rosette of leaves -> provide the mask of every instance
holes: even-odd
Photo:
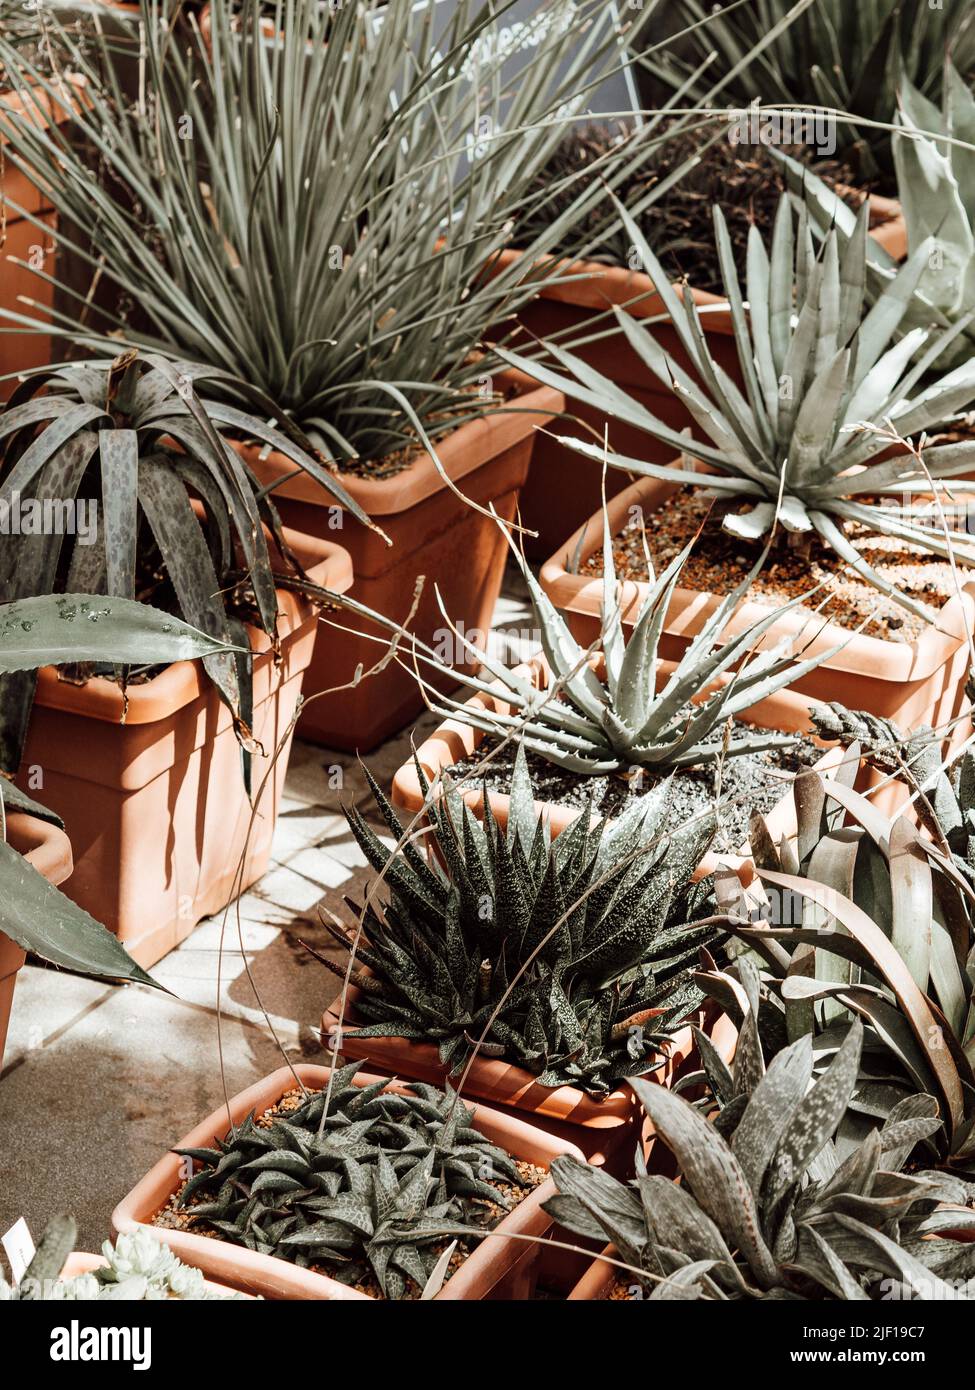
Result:
[[[308,1095],[296,1110],[273,1117],[271,1124],[257,1124],[253,1115],[213,1148],[177,1150],[202,1165],[183,1187],[178,1204],[229,1241],[306,1267],[322,1266],[333,1279],[352,1286],[373,1276],[387,1299],[405,1298],[411,1279],[422,1292],[442,1259],[445,1236],[492,1228],[497,1219],[493,1208],[513,1205],[492,1181],[523,1186],[524,1181],[509,1154],[489,1141],[472,1123],[474,1113],[453,1094],[422,1083],[411,1083],[411,1094],[391,1091],[385,1078],[360,1087],[353,1082],[361,1062],[334,1071],[328,1088]]]
[[[755,225],[750,231],[743,295],[722,211],[714,207],[715,233],[744,388],[740,389],[711,355],[702,315],[687,288],[680,297],[634,221],[621,206],[619,214],[639,250],[693,370],[688,371],[656,341],[651,327],[618,309],[613,310],[626,338],[645,366],[684,404],[703,438],[690,441],[571,352],[550,341],[545,345],[550,359],[562,371],[499,348],[505,360],[673,448],[681,457],[668,466],[610,453],[608,463],[639,475],[703,489],[729,507],[722,526],[745,541],[786,534],[793,543],[816,537],[859,576],[919,616],[929,618],[929,610],[882,577],[854,547],[842,527],[850,522],[970,566],[975,564],[975,544],[871,498],[944,490],[945,480],[964,475],[975,463],[975,443],[969,441],[925,447],[922,460],[902,453],[882,463],[870,460],[889,444],[892,428],[902,440],[917,437],[975,400],[975,358],[940,377],[930,370],[968,324],[967,316],[948,329],[907,328],[917,307],[916,294],[935,243],[922,242],[868,303],[868,206],[862,205],[849,236],[830,226],[817,251],[805,203],[795,217],[787,193],[779,203],[769,249]],[[565,446],[602,462],[606,450],[586,440],[563,438]],[[709,467],[705,473],[687,462],[688,453]]]
[[[508,667],[470,642],[459,627],[453,630],[474,661],[492,680],[465,678],[465,685],[495,697],[489,705],[451,698],[423,680],[429,709],[498,737],[516,735],[525,748],[574,773],[600,775],[641,767],[662,773],[796,744],[796,737],[756,727],[722,738],[722,727],[751,706],[795,682],[839,649],[799,661],[790,640],[760,651],[761,639],[783,614],[805,601],[802,595],[723,642],[722,636],[736,607],[754,581],[763,560],[713,610],[666,677],[660,681],[659,648],[670,603],[691,550],[690,544],[658,576],[645,549],[649,583],[628,639],[624,635],[620,604],[626,588],[617,581],[612,543],[605,511],[600,642],[585,650],[576,642],[566,619],[546,595],[524,557],[504,531],[526,587],[549,673],[548,689],[540,689],[524,673]],[[430,667],[430,651],[416,644],[417,658]],[[497,708],[498,695],[508,711]]]
[[[170,1249],[146,1230],[120,1234],[115,1243],[106,1240],[102,1246],[103,1265],[90,1272],[66,1279],[60,1277],[65,1263],[75,1246],[77,1227],[73,1217],[58,1216],[48,1223],[29,1266],[20,1281],[12,1285],[0,1278],[0,1301],[158,1301],[165,1300],[198,1301],[240,1298],[236,1293],[220,1294],[207,1290],[202,1271],[182,1263]]]
[[[358,945],[353,977],[360,1026],[345,1031],[354,1037],[398,1036],[435,1044],[453,1075],[475,1054],[503,1058],[535,1074],[544,1086],[575,1085],[595,1094],[609,1092],[622,1077],[651,1071],[663,1063],[668,1033],[700,1004],[702,995],[688,976],[700,947],[718,939],[711,922],[685,926],[693,911],[708,900],[708,887],[692,885],[691,877],[716,832],[712,810],[677,830],[667,829],[667,783],[632,801],[619,819],[595,823],[587,812],[552,839],[546,819],[537,815],[524,750],[519,748],[512,779],[507,830],[499,828],[486,795],[483,826],[448,778],[428,808],[435,851],[429,864],[409,843],[391,853],[354,807],[345,814],[369,865],[382,874],[391,894],[386,906],[367,905],[363,922],[368,943]],[[374,798],[397,843],[405,836],[402,823],[370,776]],[[330,970],[344,978],[345,968],[319,956]],[[324,923],[346,949],[351,938]]]
[[[0,605],[0,683],[17,673],[35,671],[39,666],[90,661],[129,665],[206,658],[213,653],[234,654],[224,643],[145,603],[90,594],[45,595]],[[0,775],[0,931],[24,949],[57,966],[84,974],[154,985],[152,978],[133,961],[116,936],[54,887],[6,841],[6,813],[26,813],[64,828],[59,817]]]
[[[48,594],[59,587],[131,600],[141,595],[147,580],[184,620],[219,641],[203,663],[246,738],[252,711],[249,649],[242,621],[231,605],[230,596],[245,592],[258,626],[273,635],[277,616],[275,567],[299,572],[283,540],[276,508],[229,441],[234,435],[259,440],[286,455],[363,523],[369,520],[292,424],[269,425],[275,407],[265,400],[263,419],[217,399],[222,373],[203,367],[130,351],[110,362],[75,364],[34,373],[16,387],[0,416],[0,505],[38,510],[88,498],[97,508],[94,538],[66,537],[57,526],[35,526],[32,533],[8,537],[0,551],[0,591],[13,599]],[[34,672],[0,679],[0,766],[18,767],[33,696]],[[264,526],[276,539],[281,558],[273,561]],[[202,522],[191,502],[191,494],[203,504]],[[220,642],[241,648],[236,654],[219,649]]]
[[[568,1156],[555,1159],[551,1171],[560,1192],[544,1206],[566,1228],[586,1238],[612,1242],[620,1259],[642,1273],[651,1299],[790,1299],[975,1298],[975,1251],[970,1244],[935,1238],[940,1230],[975,1226],[975,1213],[964,1207],[970,1187],[953,1176],[930,1170],[903,1171],[915,1146],[940,1128],[937,1100],[925,1095],[907,1097],[867,1138],[843,1154],[834,1137],[858,1084],[863,1026],[856,1022],[819,1076],[814,1073],[813,1041],[805,1034],[779,1051],[766,1066],[753,1026],[757,980],[751,980],[742,1037],[731,1072],[710,1048],[705,1053],[714,1090],[708,1104],[712,1120],[675,1091],[638,1080],[632,1082],[656,1136],[675,1156],[680,1183],[649,1173],[639,1153],[636,1178],[628,1185]]]
[[[970,801],[975,769],[967,757],[958,772],[957,816],[950,818],[951,784],[929,788],[925,830],[905,812],[888,818],[852,785],[861,757],[854,742],[834,778],[813,771],[801,773],[793,785],[797,834],[775,844],[761,816],[753,814],[750,837],[758,882],[741,893],[726,875],[717,889],[722,908],[740,919],[728,928],[762,966],[762,986],[756,1020],[766,1056],[773,1055],[786,1041],[809,1035],[821,1066],[857,1022],[865,1029],[863,1074],[849,1111],[838,1127],[838,1142],[851,1143],[886,1117],[912,1092],[936,1095],[945,1124],[929,1142],[937,1159],[968,1169],[975,1159],[975,892],[967,859],[971,821],[961,805]],[[734,963],[722,971],[701,972],[697,979],[736,1018],[743,1009]]]

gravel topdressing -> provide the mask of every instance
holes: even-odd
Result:
[[[810,609],[829,594],[821,613],[847,630],[863,626],[864,634],[902,643],[917,640],[926,623],[845,569],[836,553],[814,536],[808,556],[784,543],[774,550],[749,591],[748,598],[777,607],[811,590],[817,583],[825,586],[813,599]],[[684,489],[645,518],[648,545],[657,573],[704,527],[680,577],[682,587],[725,595],[743,580],[762,552],[760,546],[735,537],[720,526],[725,507],[704,497],[698,489]],[[851,522],[843,527],[852,544],[885,579],[929,607],[933,622],[941,605],[957,591],[949,563],[897,539],[881,536]],[[614,538],[614,560],[620,578],[647,579],[640,527],[632,523]],[[601,545],[581,568],[585,575],[601,575],[604,568]],[[959,582],[964,584],[972,572],[959,565]]]
[[[796,773],[810,766],[822,756],[823,749],[808,739],[801,739],[794,747],[738,756],[725,761],[720,770],[720,827],[714,848],[736,854],[747,835],[750,811],[766,813],[779,801]],[[667,776],[644,769],[642,779],[619,776],[583,776],[554,766],[537,753],[526,753],[536,800],[585,810],[591,796],[594,813],[605,817],[619,814],[633,797],[647,793]],[[675,772],[668,797],[669,824],[683,825],[713,804],[717,787],[718,763]],[[472,789],[486,783],[490,791],[508,794],[517,746],[512,742],[497,752],[482,773],[470,781]],[[489,738],[482,744],[478,754],[454,765],[450,775],[456,779],[472,772],[491,745]],[[758,736],[764,732],[735,720],[735,736],[751,732]]]

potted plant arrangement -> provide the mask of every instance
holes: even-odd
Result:
[[[0,1060],[3,1053],[16,979],[28,949],[54,965],[97,976],[153,983],[107,929],[56,889],[73,873],[72,849],[60,818],[7,780],[0,777],[0,990]],[[225,649],[220,642],[147,605],[83,594],[44,596],[0,605],[0,675],[36,668],[52,662],[92,660],[132,663],[166,660],[191,660]]]
[[[237,432],[249,463],[278,501],[283,523],[320,539],[340,538],[353,557],[356,596],[430,640],[440,623],[430,588],[410,613],[416,576],[436,572],[451,610],[469,631],[487,629],[505,554],[488,508],[511,520],[537,426],[562,408],[561,397],[542,386],[521,394],[482,339],[543,283],[529,257],[489,277],[480,273],[504,244],[531,182],[590,83],[618,62],[618,33],[604,6],[585,0],[571,26],[558,21],[556,0],[547,0],[519,39],[516,66],[473,0],[461,0],[440,34],[408,6],[288,4],[286,37],[267,43],[260,0],[213,9],[208,37],[186,47],[170,33],[174,0],[143,0],[145,59],[158,107],[116,101],[100,81],[98,60],[63,38],[90,91],[73,128],[97,148],[107,193],[94,193],[84,153],[19,119],[9,120],[10,159],[42,172],[46,195],[72,230],[71,246],[99,279],[99,295],[78,293],[59,323],[65,336],[100,347],[110,340],[207,363],[220,371],[223,398],[252,410],[256,391],[274,403],[274,418],[299,424],[360,507],[350,510],[315,482],[310,488],[285,453],[242,425]],[[332,746],[367,750],[414,715],[422,702],[410,678],[392,662],[360,687],[317,700],[304,717],[304,735]],[[364,638],[338,633],[325,661],[312,667],[309,684],[319,691],[351,682],[373,650]],[[542,256],[605,193],[581,185],[576,205],[539,235],[535,249]],[[390,99],[363,102],[353,55],[366,54],[372,81]],[[156,255],[143,255],[148,207]],[[362,511],[375,518],[385,536],[362,525]],[[579,23],[588,31],[582,51],[575,51]],[[103,309],[108,285],[117,301]],[[20,84],[34,74],[23,62]]]
[[[343,501],[342,485],[291,437],[203,394],[211,371],[132,351],[110,363],[90,361],[34,374],[18,387],[0,418],[0,497],[17,524],[0,557],[0,583],[13,595],[43,595],[62,587],[153,600],[220,640],[204,661],[130,671],[121,682],[88,666],[66,679],[54,668],[3,676],[3,762],[27,785],[39,768],[45,796],[65,821],[76,857],[70,892],[75,901],[116,932],[139,962],[148,966],[185,937],[201,917],[218,909],[265,871],[287,758],[274,752],[289,730],[318,629],[315,604],[276,587],[276,572],[301,574],[340,593],[352,582],[348,555],[339,545],[289,533],[225,436],[239,423],[282,450]],[[66,503],[74,520],[73,544],[62,525],[44,526],[45,509],[58,517]],[[256,808],[250,803],[251,784],[262,791]]]
[[[965,475],[975,454],[967,440],[926,446],[924,432],[972,400],[975,376],[967,363],[944,375],[928,375],[960,328],[912,330],[894,342],[925,266],[928,248],[919,246],[870,309],[865,306],[867,219],[863,211],[841,252],[839,231],[830,231],[818,253],[784,197],[779,207],[769,254],[754,227],[746,292],[750,308],[747,318],[719,207],[714,219],[747,387],[744,394],[715,370],[694,305],[665,290],[669,311],[700,378],[696,381],[659,348],[651,332],[619,316],[634,347],[696,414],[711,442],[689,442],[554,345],[549,350],[581,385],[570,386],[675,448],[691,452],[663,467],[609,454],[608,462],[643,476],[610,504],[609,515],[626,576],[642,581],[640,552],[620,534],[633,515],[659,535],[672,525],[702,535],[696,554],[706,560],[704,579],[676,590],[664,624],[663,655],[672,657],[686,646],[750,562],[748,552],[771,535],[774,548],[728,626],[731,634],[771,613],[799,588],[825,584],[827,622],[811,639],[807,653],[824,659],[795,682],[795,691],[895,719],[901,726],[958,724],[968,705],[962,691],[970,654],[974,601],[957,567],[971,564],[975,555],[965,534],[945,534],[946,480]],[[550,600],[568,611],[579,640],[588,640],[599,625],[595,610],[602,584],[592,560],[602,539],[601,517],[566,542],[544,567],[542,581]],[[766,643],[809,629],[810,612],[799,607],[768,628]],[[604,456],[585,440],[564,441],[583,455]],[[569,385],[561,372],[535,367],[547,382]],[[879,608],[879,636],[860,631]],[[930,602],[931,566],[937,561],[940,587]],[[634,603],[648,591],[636,582]]]
[[[896,202],[853,189],[854,173],[834,160],[781,160],[785,151],[739,140],[733,121],[671,116],[666,111],[653,115],[637,133],[620,124],[593,125],[568,133],[537,181],[546,198],[516,225],[515,241],[530,243],[541,220],[554,217],[573,196],[579,174],[605,182],[652,241],[657,259],[677,289],[683,284],[698,310],[712,359],[741,385],[732,318],[722,283],[722,269],[711,233],[711,208],[719,202],[726,218],[736,266],[744,271],[750,225],[771,222],[777,200],[789,181],[808,177],[844,209],[867,202],[872,240],[893,260],[906,253],[905,225]],[[614,306],[653,327],[655,339],[686,371],[691,364],[641,254],[624,227],[614,227],[608,236],[599,227],[576,223],[571,228],[573,243],[562,245],[564,278],[551,281],[518,312],[521,331],[511,343],[522,352],[536,340],[558,341],[678,432],[685,428],[700,436],[699,424],[683,400],[658,379],[627,340],[612,315]],[[521,497],[520,516],[528,531],[526,552],[541,561],[600,504],[599,478],[584,463],[560,447],[561,436],[579,434],[580,424],[597,443],[607,439],[617,453],[655,463],[668,462],[668,447],[617,415],[609,415],[577,394],[567,396],[569,414],[551,424],[536,442],[532,467]],[[651,154],[625,178],[617,172],[622,151],[636,139],[651,144]],[[627,485],[624,474],[606,480],[610,498]],[[507,264],[523,252],[509,249],[502,260]]]
[[[344,1300],[423,1298],[454,1300],[531,1296],[540,1253],[539,1245],[512,1236],[543,1237],[552,1224],[542,1205],[555,1192],[547,1173],[555,1157],[580,1151],[518,1119],[480,1105],[465,1106],[454,1093],[365,1074],[355,1064],[335,1071],[303,1064],[280,1069],[205,1120],[139,1183],[114,1211],[112,1224],[119,1235],[150,1230],[177,1255],[232,1287],[273,1298]],[[187,1178],[186,1163],[200,1166]]]

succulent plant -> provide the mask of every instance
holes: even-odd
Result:
[[[233,651],[222,642],[151,606],[126,599],[71,593],[36,597],[0,605],[0,680],[44,665],[84,661],[136,664],[191,659]],[[58,966],[94,976],[155,984],[151,977],[134,962],[115,935],[60,892],[6,841],[6,812],[24,812],[63,827],[60,818],[0,774],[0,931],[25,949]]]
[[[346,813],[353,832],[370,865],[383,875],[392,896],[385,907],[369,905],[363,919],[368,945],[358,945],[355,958],[372,972],[353,971],[361,1027],[343,1028],[343,1036],[362,1038],[391,1035],[435,1043],[453,1075],[474,1052],[504,1059],[531,1071],[544,1086],[575,1085],[594,1093],[607,1093],[624,1076],[652,1071],[664,1061],[667,1033],[699,1005],[702,996],[687,978],[700,946],[718,938],[714,924],[684,925],[694,908],[707,900],[708,888],[689,883],[715,832],[713,811],[682,828],[667,830],[667,783],[634,800],[617,820],[593,824],[585,811],[554,839],[536,811],[524,751],[519,748],[512,780],[507,831],[498,826],[486,797],[483,826],[448,777],[428,807],[436,856],[428,865],[411,844],[391,853],[354,807]],[[370,776],[373,795],[396,841],[405,834],[400,820]],[[329,926],[339,943],[348,949],[351,937]],[[344,968],[320,957],[332,971],[344,977]]]
[[[852,785],[861,757],[854,742],[834,779],[813,771],[800,774],[793,785],[797,834],[775,844],[761,816],[753,815],[750,838],[758,881],[744,893],[727,876],[716,886],[721,907],[740,918],[730,931],[764,965],[758,1025],[766,1055],[772,1055],[785,1041],[809,1034],[821,1064],[860,1019],[865,1027],[864,1069],[854,1103],[839,1129],[843,1141],[860,1136],[912,1092],[937,1095],[945,1124],[933,1145],[940,1159],[968,1169],[975,1160],[975,897],[970,868],[956,850],[968,850],[969,827],[961,802],[970,802],[975,766],[967,759],[960,771],[961,791],[954,820],[949,820],[946,788],[932,789],[926,818],[936,832],[922,831],[905,812],[888,818]],[[735,1015],[741,1008],[734,964],[721,971],[702,972],[696,979]]]
[[[144,0],[127,29],[138,32],[139,60],[152,102],[127,97],[99,43],[79,43],[59,14],[46,14],[52,35],[68,54],[63,66],[85,82],[68,137],[33,119],[31,85],[51,80],[0,38],[0,61],[27,111],[4,111],[4,159],[31,172],[59,220],[58,323],[65,338],[102,352],[121,343],[205,363],[222,372],[228,400],[255,409],[255,390],[274,401],[277,420],[295,419],[341,467],[430,444],[454,426],[505,404],[483,385],[499,364],[473,346],[535,294],[543,279],[536,264],[600,202],[608,225],[615,220],[602,184],[577,182],[575,199],[549,223],[519,264],[501,265],[512,224],[537,195],[526,190],[599,79],[618,68],[620,19],[599,0],[542,0],[512,25],[510,0],[490,11],[478,0],[457,0],[448,12],[364,0],[356,5],[287,0],[276,11],[281,40],[268,42],[263,0],[211,5],[207,40],[181,0]],[[6,324],[38,325],[37,313],[10,311]],[[363,101],[364,69],[377,98]],[[637,163],[647,150],[639,138],[630,147]]]
[[[308,1094],[296,1109],[274,1115],[269,1123],[259,1123],[253,1114],[214,1148],[177,1150],[202,1165],[180,1191],[179,1205],[230,1242],[307,1267],[321,1266],[337,1281],[353,1285],[373,1277],[387,1299],[405,1298],[411,1279],[423,1291],[440,1262],[445,1235],[470,1235],[470,1228],[490,1229],[497,1219],[492,1210],[513,1205],[495,1183],[525,1186],[514,1160],[471,1125],[474,1114],[452,1092],[411,1082],[412,1094],[391,1091],[385,1078],[359,1087],[352,1081],[361,1064],[355,1063],[333,1073],[328,1088]]]
[[[77,1231],[73,1217],[61,1216],[51,1219],[42,1236],[33,1259],[21,1280],[13,1286],[0,1278],[0,1301],[155,1301],[175,1299],[185,1301],[232,1299],[240,1296],[232,1293],[218,1294],[207,1289],[202,1271],[185,1264],[165,1245],[145,1230],[120,1234],[115,1243],[106,1240],[102,1246],[104,1265],[90,1272],[65,1279],[60,1277],[65,1262],[74,1249]]]
[[[505,666],[458,634],[472,657],[494,680],[466,680],[464,684],[501,698],[509,712],[455,699],[427,686],[429,708],[497,736],[517,735],[526,748],[558,766],[582,774],[606,774],[639,767],[665,774],[678,769],[795,744],[796,737],[757,728],[721,738],[722,727],[753,705],[798,680],[838,650],[798,661],[792,642],[781,642],[768,650],[756,650],[768,629],[787,611],[803,602],[803,595],[724,642],[719,640],[734,610],[754,580],[761,561],[709,615],[670,673],[660,679],[659,645],[668,608],[691,549],[688,545],[657,577],[647,550],[648,591],[626,639],[620,612],[626,586],[617,583],[612,542],[604,512],[603,583],[599,645],[584,650],[575,640],[564,616],[554,607],[509,536],[509,544],[527,589],[550,675],[548,688],[540,690],[524,674]],[[425,665],[433,664],[422,649],[417,655]],[[602,674],[594,662],[601,656]]]
[[[110,362],[75,364],[34,373],[16,387],[0,416],[0,505],[18,511],[87,498],[95,521],[88,534],[67,541],[61,527],[52,525],[7,538],[0,554],[0,591],[12,599],[48,594],[58,586],[132,600],[152,561],[170,586],[175,609],[192,625],[240,649],[236,654],[218,650],[202,659],[220,694],[232,710],[246,743],[252,706],[248,645],[241,621],[230,612],[225,594],[228,572],[237,565],[262,629],[274,634],[277,615],[274,569],[262,521],[279,541],[279,568],[292,566],[275,507],[227,440],[235,430],[280,450],[365,523],[369,520],[293,426],[276,427],[201,392],[220,383],[219,371],[131,351]],[[1,678],[0,766],[18,767],[33,696],[33,672]],[[194,513],[191,494],[204,503],[204,521]]]
[[[863,1028],[856,1022],[819,1076],[814,1076],[812,1041],[806,1034],[780,1050],[766,1066],[754,1040],[739,1048],[731,1073],[717,1057],[711,1057],[713,1121],[673,1090],[638,1080],[631,1081],[657,1136],[675,1155],[681,1183],[648,1172],[639,1153],[636,1179],[628,1185],[571,1157],[556,1158],[551,1170],[560,1193],[543,1204],[551,1215],[575,1234],[613,1244],[622,1260],[643,1274],[651,1299],[783,1299],[975,1298],[975,1252],[970,1245],[928,1238],[953,1227],[975,1228],[975,1212],[959,1210],[971,1194],[968,1184],[938,1171],[902,1171],[915,1146],[940,1128],[937,1103],[932,1096],[909,1096],[863,1141],[842,1157],[833,1138],[857,1086]],[[752,982],[744,1028],[753,1024],[757,982]]]
[[[857,159],[862,178],[892,174],[887,126],[894,120],[904,74],[927,94],[936,91],[946,50],[952,52],[964,75],[975,75],[975,33],[967,0],[879,0],[852,4],[847,0],[760,0],[743,6],[733,2],[709,6],[705,0],[679,0],[667,7],[669,32],[690,31],[647,52],[644,61],[647,70],[665,88],[682,89],[692,104],[736,103],[785,108],[827,107],[848,118],[836,121],[832,129],[841,155]]]
[[[680,451],[681,461],[660,466],[620,454],[607,456],[612,466],[669,482],[698,487],[741,510],[729,510],[722,525],[745,541],[783,532],[820,540],[864,579],[921,617],[930,617],[925,607],[877,574],[841,529],[848,522],[975,565],[975,543],[868,500],[879,495],[942,491],[944,480],[969,472],[975,460],[975,443],[969,441],[924,448],[922,461],[903,453],[871,465],[870,458],[889,445],[892,427],[903,440],[918,436],[975,399],[975,358],[923,386],[926,374],[964,327],[965,320],[932,334],[919,327],[898,337],[934,245],[930,239],[918,247],[866,308],[868,209],[864,204],[848,237],[831,227],[817,252],[804,204],[796,222],[788,195],[782,195],[768,252],[756,226],[750,232],[745,296],[740,288],[721,208],[714,207],[715,230],[745,390],[741,391],[711,355],[700,313],[687,290],[682,301],[631,217],[620,209],[697,377],[691,375],[655,341],[652,329],[617,308],[614,313],[630,344],[650,371],[684,403],[706,439],[690,441],[573,354],[549,341],[547,351],[568,376],[501,348],[504,359]],[[565,438],[563,444],[600,461],[606,451],[586,440]],[[687,452],[709,467],[704,473],[685,462]]]

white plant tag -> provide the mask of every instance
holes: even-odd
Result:
[[[35,1246],[26,1219],[21,1216],[0,1239],[10,1267],[14,1284],[18,1284],[25,1274],[35,1254]]]

